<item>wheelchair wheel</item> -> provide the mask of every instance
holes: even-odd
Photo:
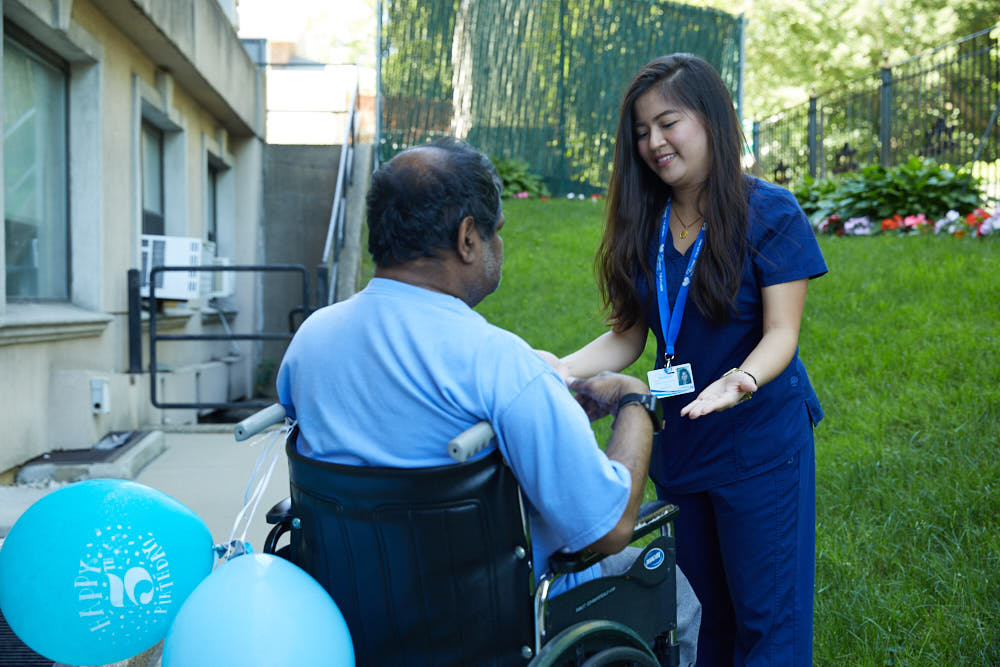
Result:
[[[657,660],[649,656],[646,652],[630,647],[621,646],[603,650],[586,660],[580,667],[609,667],[613,666],[660,667]]]
[[[528,667],[584,667],[637,665],[641,667],[659,667],[659,663],[651,649],[641,637],[625,625],[608,620],[593,620],[576,624],[564,630],[543,646],[536,657],[529,663]]]

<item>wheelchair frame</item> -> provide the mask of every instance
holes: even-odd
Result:
[[[527,667],[548,667],[566,664],[572,653],[580,654],[589,641],[598,652],[587,660],[586,665],[620,664],[601,660],[631,659],[628,664],[676,666],[679,661],[679,647],[676,641],[676,602],[673,521],[678,508],[663,501],[652,501],[642,505],[630,543],[660,529],[661,535],[649,543],[629,571],[618,576],[596,579],[569,590],[550,601],[551,586],[560,576],[584,570],[599,563],[605,556],[588,550],[555,553],[550,557],[549,570],[539,576],[533,592],[534,647],[522,646],[521,656],[529,662]],[[651,555],[658,559],[668,559],[669,566],[660,583],[670,576],[669,589],[673,591],[672,620],[668,628],[656,628],[652,642],[627,625],[606,619],[591,618],[587,615],[608,607],[610,594],[620,587],[646,585],[635,583],[643,578],[643,562],[648,566]],[[479,422],[448,443],[448,453],[458,463],[464,462],[488,445],[495,435],[488,422]],[[265,541],[264,552],[278,553],[278,542],[284,533],[298,527],[299,519],[292,515],[291,498],[287,498],[267,512],[266,521],[274,525]],[[276,403],[241,422],[233,429],[236,440],[243,440],[285,420],[285,410]],[[530,528],[520,487],[515,484],[521,523],[530,553]],[[554,609],[576,609],[561,614],[562,625],[553,624]],[[519,559],[527,557],[522,546],[515,548]],[[582,612],[582,620],[566,621]],[[293,429],[287,436],[290,440],[297,431]],[[650,628],[643,628],[648,637],[651,633]]]

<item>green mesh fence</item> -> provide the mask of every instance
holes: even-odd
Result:
[[[492,157],[524,159],[554,193],[578,192],[588,194],[605,189],[610,172],[618,110],[622,94],[638,68],[656,56],[687,51],[705,58],[718,70],[738,104],[741,99],[743,19],[716,10],[652,0],[381,0],[379,58],[380,98],[378,156],[383,161],[404,149],[446,134],[461,137]]]

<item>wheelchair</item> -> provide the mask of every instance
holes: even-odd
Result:
[[[447,444],[455,464],[428,468],[403,469],[340,465],[306,458],[296,451],[297,428],[287,434],[285,445],[289,469],[290,495],[266,514],[270,529],[263,551],[282,556],[304,569],[326,589],[346,619],[359,667],[429,665],[542,667],[628,665],[647,667],[677,666],[675,549],[673,523],[678,508],[658,500],[642,505],[631,542],[659,531],[623,575],[600,577],[552,597],[548,594],[558,577],[596,565],[605,555],[587,551],[553,554],[548,570],[536,577],[532,569],[528,511],[515,478],[497,450],[476,460],[469,457],[488,445],[494,435],[489,423],[480,422]],[[284,419],[284,409],[276,404],[239,423],[234,432],[240,441]],[[287,533],[288,545],[277,545]]]

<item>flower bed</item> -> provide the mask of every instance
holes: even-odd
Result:
[[[902,164],[889,168],[871,164],[856,172],[819,180],[806,176],[794,189],[794,193],[818,234],[865,236],[885,233],[904,234],[939,234],[962,238],[988,236],[1000,229],[1000,208],[991,215],[983,207],[982,184],[968,166],[954,167],[915,157]]]
[[[878,221],[866,216],[850,217],[845,220],[839,214],[831,214],[815,225],[816,234],[829,234],[839,236],[867,236],[885,233],[894,233],[902,235],[923,234],[936,234],[962,238],[966,237],[977,238],[1000,233],[1000,207],[991,214],[982,208],[978,208],[964,216],[954,210],[950,210],[945,216],[938,220],[932,220],[922,213],[905,216],[897,214]]]

